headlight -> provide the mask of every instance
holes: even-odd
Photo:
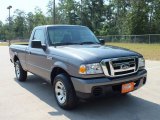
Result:
[[[138,62],[139,61],[138,63],[139,67],[139,69],[143,69],[145,66],[145,59],[143,58],[139,58]]]
[[[91,64],[81,65],[79,69],[79,74],[96,74],[103,73],[102,69],[99,63],[93,63],[95,64]]]

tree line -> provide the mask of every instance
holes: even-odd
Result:
[[[18,9],[13,12],[15,13],[11,16],[10,23],[10,27],[8,22],[4,23],[0,22],[0,40],[5,39],[3,40],[10,39],[28,39],[32,30],[35,26],[49,24],[53,24],[55,18],[55,24],[70,24],[83,25],[87,26],[97,35],[105,36],[108,35],[130,35],[137,34],[135,35],[144,34],[160,34],[160,0],[59,0],[54,9],[53,0],[49,0],[46,8],[48,13],[44,14],[40,8],[36,7],[34,12],[25,13],[24,11]],[[55,14],[53,13],[55,9]]]

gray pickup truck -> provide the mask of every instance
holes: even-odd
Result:
[[[10,59],[14,64],[15,68],[15,72],[17,80],[22,81],[26,81],[27,77],[27,72],[29,72],[39,76],[50,82],[53,86],[54,95],[58,105],[64,109],[70,109],[74,108],[77,104],[78,98],[85,99],[103,96],[109,91],[119,92],[121,94],[126,94],[139,88],[145,84],[146,80],[147,72],[145,68],[145,61],[142,55],[138,53],[125,49],[113,46],[104,45],[104,40],[98,40],[95,36],[90,29],[84,26],[72,25],[47,25],[35,27],[31,35],[30,39],[29,44],[11,45],[9,49],[10,53]]]

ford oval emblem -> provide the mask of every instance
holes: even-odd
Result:
[[[128,69],[129,67],[129,65],[127,64],[122,64],[121,67],[121,69]]]

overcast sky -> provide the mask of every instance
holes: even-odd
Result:
[[[35,7],[37,6],[41,8],[44,14],[45,12],[46,14],[47,9],[46,7],[49,1],[50,0],[0,0],[0,21],[5,22],[6,22],[6,20],[8,16],[9,13],[7,12],[9,12],[8,9],[6,9],[10,4],[12,7],[11,11],[11,15],[13,15],[13,12],[17,9],[23,10],[28,13],[29,12],[33,12]]]

